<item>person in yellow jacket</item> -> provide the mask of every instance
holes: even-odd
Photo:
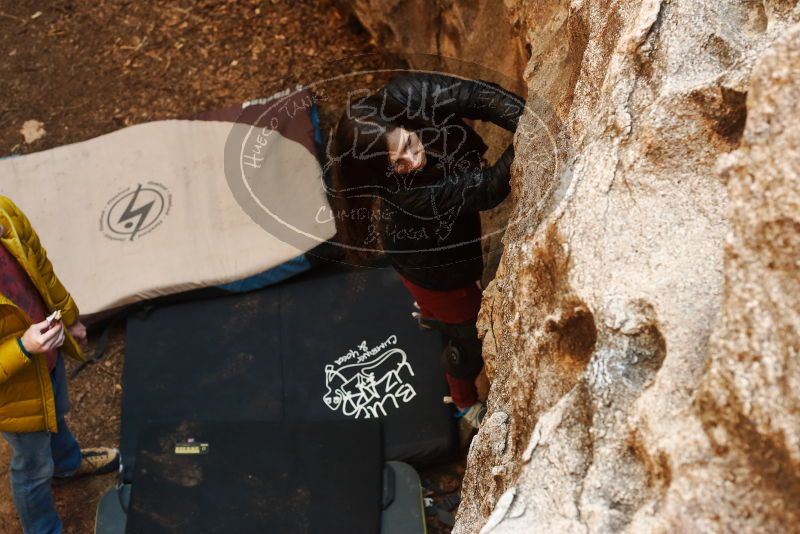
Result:
[[[79,476],[109,472],[118,468],[118,450],[109,448],[81,449],[68,428],[65,418],[69,405],[63,354],[82,361],[84,357],[77,341],[86,341],[86,327],[80,322],[78,307],[57,277],[36,233],[22,211],[8,198],[0,195],[0,336],[0,431],[11,448],[10,476],[13,498],[25,534],[60,534],[63,527],[54,506],[51,488],[51,478],[68,479]]]

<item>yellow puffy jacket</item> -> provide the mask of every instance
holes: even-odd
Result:
[[[16,340],[33,324],[27,314],[5,296],[0,293],[0,431],[13,432],[57,431],[54,397],[46,357],[42,355],[24,356]],[[79,319],[79,311],[74,301],[56,276],[36,233],[23,213],[10,199],[0,195],[0,243],[16,258],[40,293],[49,311],[62,310],[62,322],[69,327]],[[73,337],[68,333],[61,351],[83,362],[84,356],[79,346]]]

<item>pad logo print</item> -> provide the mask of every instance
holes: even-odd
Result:
[[[325,376],[326,392],[323,397],[326,406],[332,410],[356,419],[381,417],[409,402],[416,396],[416,392],[409,382],[414,373],[404,350],[397,346],[397,335],[392,335],[375,347],[369,348],[366,341],[362,341],[355,349],[351,349],[332,364],[325,366]]]
[[[165,186],[153,181],[126,188],[111,199],[104,209],[100,219],[100,230],[110,239],[120,241],[132,241],[151,232],[161,225],[164,219],[169,213],[171,206],[171,195]]]

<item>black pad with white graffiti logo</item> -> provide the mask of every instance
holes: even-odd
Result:
[[[392,269],[340,270],[326,266],[281,284],[254,292],[166,306],[128,320],[121,432],[121,448],[126,471],[131,473],[139,430],[145,422],[218,421],[312,421],[327,422],[378,419],[383,427],[385,460],[404,460],[419,465],[434,462],[451,452],[456,442],[452,409],[441,401],[448,391],[440,361],[442,338],[436,331],[421,331],[410,315],[414,304]]]
[[[435,460],[449,451],[454,443],[452,409],[441,401],[448,391],[440,359],[443,343],[440,334],[434,331],[421,331],[411,316],[413,301],[392,269],[367,269],[360,271],[309,277],[299,283],[282,286],[281,311],[281,340],[284,357],[285,397],[284,408],[287,418],[322,421],[379,418],[383,421],[386,458],[420,464]]]

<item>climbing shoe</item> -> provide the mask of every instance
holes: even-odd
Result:
[[[481,401],[478,401],[471,406],[463,409],[455,415],[460,418],[470,426],[475,429],[479,428],[487,410],[485,402]]]

